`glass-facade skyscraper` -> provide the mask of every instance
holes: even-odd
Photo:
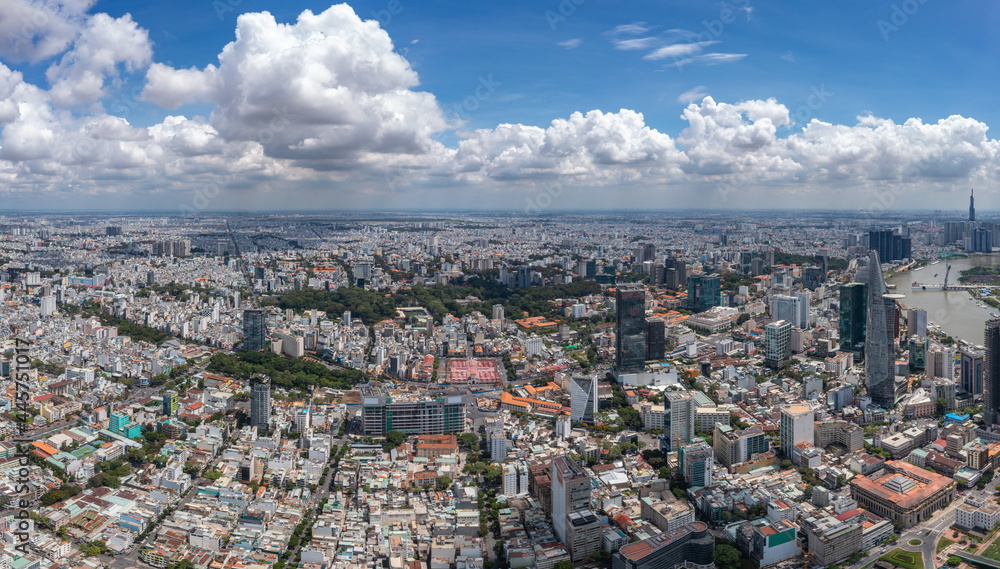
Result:
[[[616,369],[621,372],[639,372],[644,369],[646,350],[646,333],[647,327],[645,315],[645,291],[642,285],[631,284],[618,286],[616,293],[616,313],[617,317],[616,338]]]
[[[988,425],[996,423],[1000,414],[1000,319],[991,319],[986,322],[984,334],[985,356],[983,390],[984,416]]]
[[[259,309],[249,309],[244,311],[243,316],[243,332],[244,336],[242,345],[243,349],[250,351],[260,351],[265,348],[266,338],[266,320],[264,311]]]
[[[841,285],[840,292],[839,326],[840,340],[840,351],[863,352],[865,338],[867,315],[867,291],[865,283],[853,282]]]
[[[875,404],[891,409],[895,404],[896,399],[895,378],[894,330],[893,321],[896,315],[895,302],[898,295],[887,294],[887,289],[881,269],[878,253],[873,250],[870,254],[867,270],[868,306],[866,327],[865,364],[866,385],[869,395]]]
[[[686,307],[697,312],[703,312],[720,305],[721,280],[718,274],[703,275],[691,275],[687,280],[687,294]]]

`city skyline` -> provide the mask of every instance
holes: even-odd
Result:
[[[203,212],[453,208],[534,213],[574,210],[704,208],[725,210],[823,208],[872,211],[933,210],[963,202],[970,188],[979,188],[981,211],[994,203],[1000,143],[987,132],[1000,118],[990,102],[989,23],[997,8],[987,4],[950,8],[932,3],[852,3],[848,10],[814,6],[790,12],[777,2],[738,0],[718,5],[578,2],[486,6],[445,3],[430,7],[402,2],[187,2],[141,6],[122,2],[33,4],[17,0],[1,30],[12,40],[1,46],[0,171],[6,179],[5,210],[67,210]],[[951,47],[940,51],[924,39],[933,35]]]

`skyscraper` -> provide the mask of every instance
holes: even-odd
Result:
[[[888,295],[877,251],[871,250],[866,273],[868,294],[868,309],[866,325],[865,360],[866,385],[869,395],[875,404],[890,408],[895,405],[895,358],[892,320],[895,316],[895,301],[898,295]]]
[[[695,434],[695,409],[696,403],[691,393],[684,391],[667,391],[665,395],[664,429],[667,440],[668,450],[675,451],[679,449],[681,445],[688,444]]]
[[[912,308],[907,311],[907,322],[908,334],[923,337],[927,337],[927,315],[926,310],[919,308]]]
[[[616,312],[617,316],[616,339],[616,369],[621,372],[632,373],[642,371],[644,367],[646,347],[645,292],[642,285],[618,285],[616,295]]]
[[[651,318],[646,320],[647,331],[646,334],[646,360],[662,360],[665,356],[665,348],[666,344],[665,333],[665,325],[663,319],[659,318]]]
[[[256,427],[260,430],[268,430],[270,421],[271,407],[270,379],[263,375],[257,374],[252,377],[250,381],[251,393],[251,426]]]
[[[969,215],[969,222],[976,222],[975,214],[974,199],[974,189],[970,189]]]
[[[911,254],[911,239],[901,234],[897,234],[892,230],[874,230],[869,232],[869,248],[878,253],[880,259],[886,262],[900,260],[910,258]]]
[[[594,423],[594,417],[597,407],[597,375],[577,377],[571,378],[571,420],[574,422]]]
[[[969,348],[961,350],[960,354],[961,382],[962,389],[974,397],[984,395],[984,356],[982,352]]]
[[[986,322],[984,336],[985,353],[984,386],[984,392],[983,396],[986,424],[996,424],[1000,411],[1000,319],[991,319]]]
[[[840,307],[839,318],[840,350],[861,353],[864,347],[867,316],[867,288],[864,283],[852,282],[840,286]]]
[[[242,346],[244,350],[253,351],[259,351],[265,349],[266,339],[266,321],[264,311],[259,309],[249,309],[244,311],[243,316],[243,329],[244,337]]]
[[[783,367],[787,364],[791,354],[791,323],[786,320],[781,320],[769,323],[765,327],[765,364],[769,367],[777,369]]]
[[[687,282],[687,292],[686,307],[697,312],[703,312],[720,305],[721,280],[718,274],[714,274],[706,275],[702,274],[688,277]]]
[[[591,510],[591,481],[580,465],[568,456],[560,456],[553,459],[550,468],[550,476],[552,487],[552,514],[553,528],[556,538],[566,545],[572,559],[576,561],[583,559],[592,552],[599,551],[601,546],[600,533],[600,526]],[[588,543],[587,537],[595,538],[592,543]],[[586,534],[596,534],[591,537]]]
[[[801,300],[798,296],[782,295],[776,295],[772,297],[772,306],[771,313],[773,321],[779,321],[784,320],[790,322],[794,326],[801,328],[806,328],[800,323],[801,309]]]

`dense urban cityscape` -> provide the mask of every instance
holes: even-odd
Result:
[[[1000,122],[996,2],[711,0],[507,0],[503,2],[376,0],[0,0],[0,569],[1000,569],[1000,138],[989,127]]]
[[[968,217],[926,212],[875,221],[830,211],[731,216],[708,212],[518,215],[448,213],[156,216],[39,215],[1,217],[4,372],[2,492],[10,508],[27,507],[33,526],[21,548],[16,510],[8,510],[4,567],[89,567],[510,568],[797,567],[936,566],[948,563],[996,563],[995,529],[1000,519],[993,474],[1000,456],[1000,306],[994,222],[977,220],[971,200]],[[919,293],[960,303],[955,312],[910,302]],[[960,327],[962,314],[980,322],[972,335]]]

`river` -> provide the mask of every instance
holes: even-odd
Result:
[[[963,339],[977,345],[983,344],[985,321],[991,317],[989,312],[1000,312],[996,309],[981,308],[966,290],[954,290],[950,291],[911,289],[912,282],[933,283],[938,284],[943,283],[947,261],[941,259],[939,263],[911,271],[896,273],[886,280],[887,284],[896,284],[895,292],[906,296],[900,301],[908,308],[922,308],[927,311],[928,323],[936,323],[946,333],[958,339]],[[948,283],[957,283],[961,271],[976,266],[991,264],[1000,264],[1000,255],[992,255],[951,259],[952,267]]]

